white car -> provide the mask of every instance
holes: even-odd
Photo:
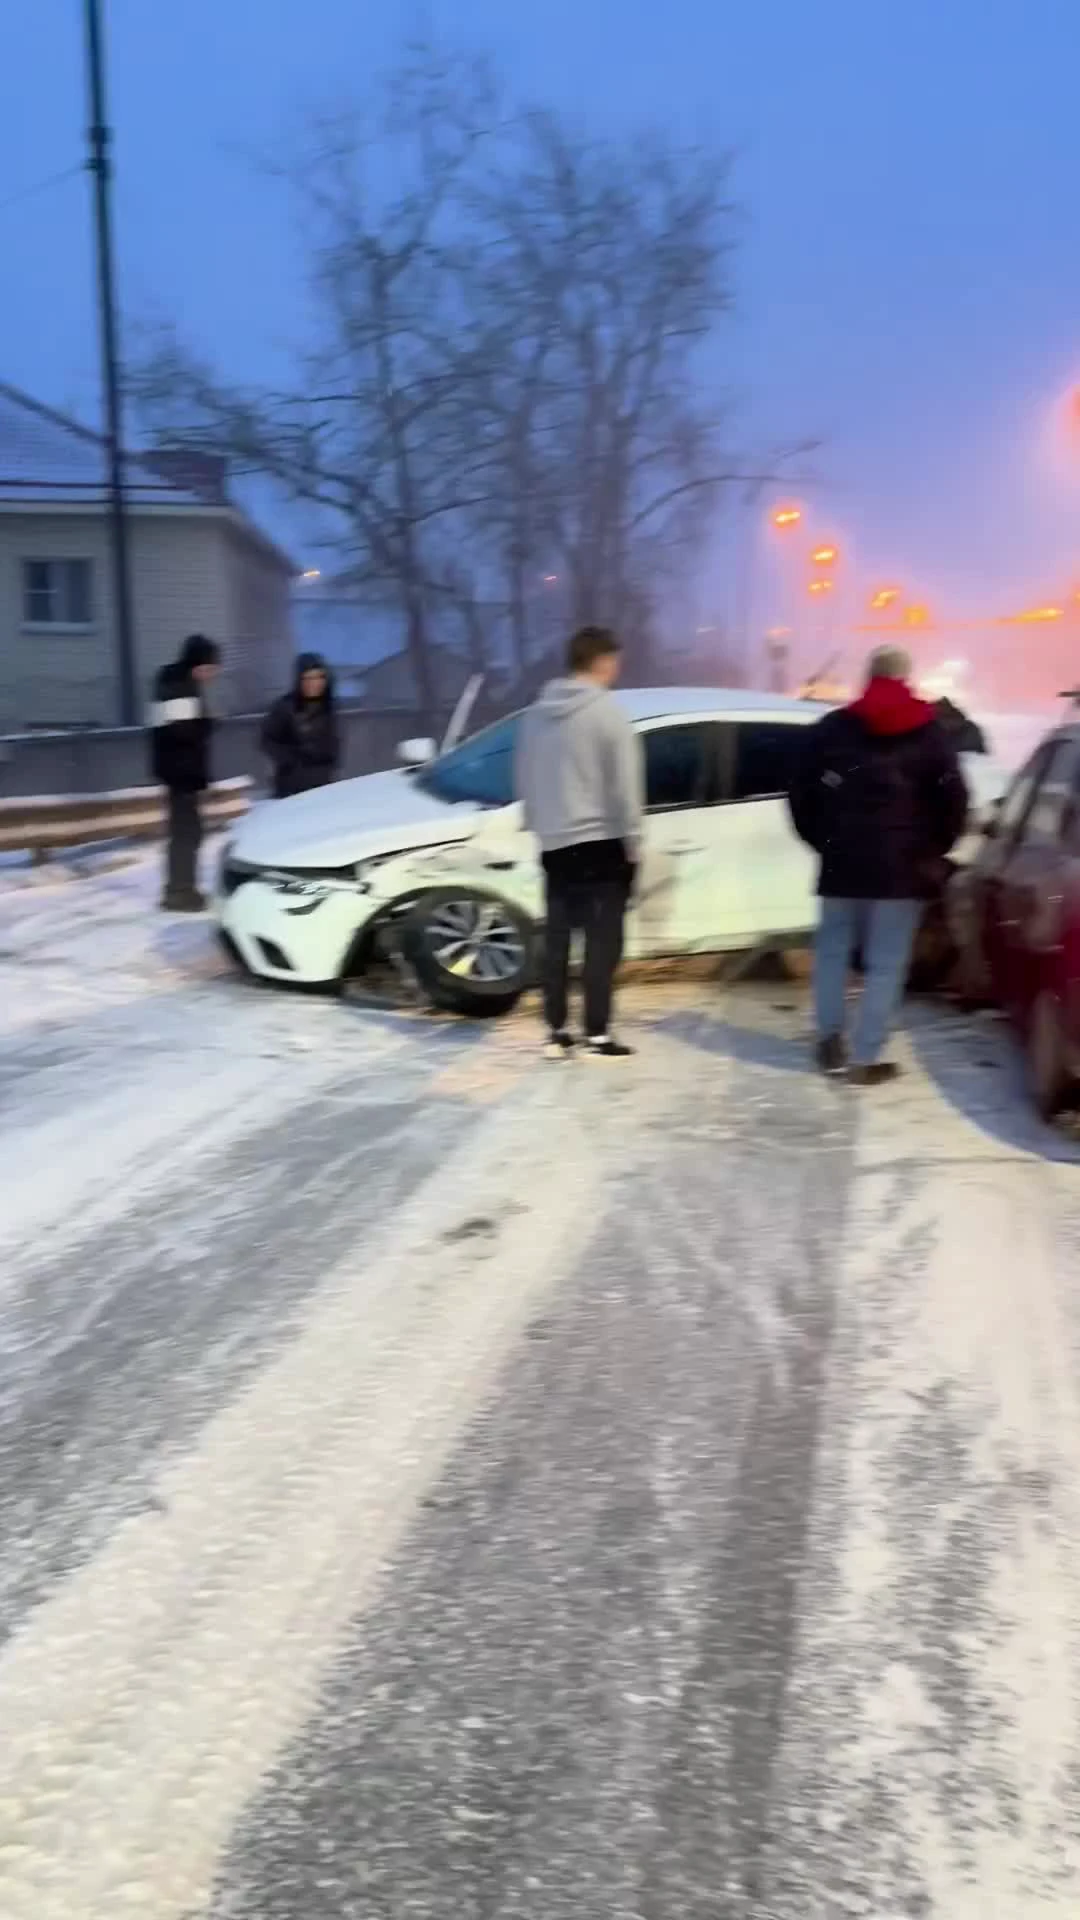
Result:
[[[222,857],[215,907],[222,934],[232,954],[253,974],[285,983],[328,985],[358,975],[375,956],[395,950],[404,956],[434,1004],[464,1012],[497,1012],[513,1004],[533,976],[543,920],[542,876],[535,845],[513,796],[513,765],[520,712],[503,719],[436,757],[431,743],[411,742],[401,752],[410,764],[255,808],[232,837]],[[621,690],[616,696],[642,739],[646,777],[646,816],[642,868],[627,924],[627,954],[635,958],[729,952],[804,941],[816,924],[815,860],[791,829],[785,798],[800,729],[822,717],[821,705],[763,694],[703,688]],[[997,799],[1002,782],[988,762],[968,766],[979,808]]]

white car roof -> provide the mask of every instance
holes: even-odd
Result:
[[[696,715],[785,720],[805,723],[819,718],[829,709],[822,704],[754,690],[677,686],[673,687],[617,689],[615,696],[633,722],[672,717]]]

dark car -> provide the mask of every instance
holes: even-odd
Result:
[[[948,915],[960,959],[958,981],[967,998],[999,1005],[1011,1017],[1024,1041],[1033,1098],[1046,1119],[1075,1103],[1080,1092],[1080,719],[1079,715],[1044,740],[1007,789],[971,864],[955,877],[949,890]]]

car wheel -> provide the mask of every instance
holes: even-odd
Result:
[[[510,1010],[531,982],[535,966],[536,932],[526,916],[497,897],[465,888],[437,888],[421,896],[403,919],[398,930],[399,948],[434,1007],[473,1016],[493,1016]]]
[[[1052,991],[1044,991],[1038,997],[1032,1009],[1027,1034],[1027,1058],[1029,1083],[1036,1110],[1045,1121],[1052,1121],[1069,1103],[1075,1091],[1069,1072],[1057,996]]]

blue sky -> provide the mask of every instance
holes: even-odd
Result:
[[[1080,14],[1074,0],[825,0],[719,4],[717,0],[452,0],[428,16],[500,56],[512,84],[610,130],[650,119],[739,148],[735,192],[745,208],[736,315],[715,353],[715,380],[743,393],[743,438],[822,437],[819,527],[842,538],[863,568],[972,613],[1029,595],[1054,596],[1080,577],[1080,488],[1047,443],[1053,400],[1080,376],[1080,119],[1075,110]],[[247,377],[273,372],[299,327],[295,241],[284,202],[244,155],[285,143],[307,105],[340,101],[386,61],[416,12],[391,0],[108,0],[121,259],[126,307],[134,315],[175,314],[192,339]],[[78,177],[11,206],[7,198],[82,158],[84,111],[80,9],[75,0],[7,0],[0,14],[0,229],[5,297],[0,305],[0,375],[93,418],[96,366],[86,180]]]

